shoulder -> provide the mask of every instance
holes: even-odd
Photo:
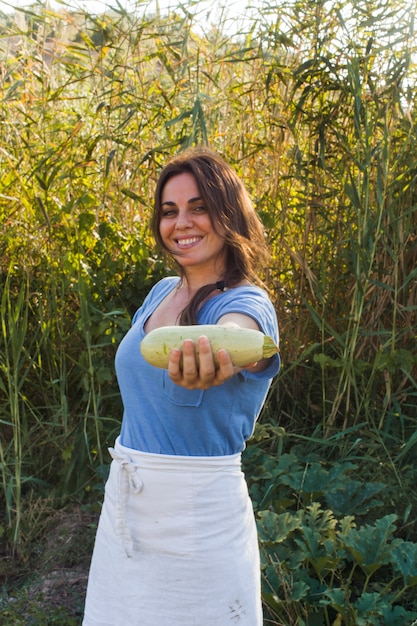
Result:
[[[208,301],[201,311],[201,319],[198,323],[217,323],[220,318],[225,315],[231,313],[239,313],[253,318],[262,331],[277,338],[278,334],[278,326],[276,312],[274,306],[265,290],[255,285],[242,285],[225,291]]]
[[[224,293],[235,296],[240,298],[251,297],[258,299],[269,301],[270,299],[266,290],[256,285],[252,284],[243,284],[226,290]]]
[[[179,280],[180,280],[178,276],[168,276],[158,281],[151,289],[143,302],[146,303],[152,301],[157,298],[161,296],[163,297],[172,290]]]
[[[233,306],[250,310],[251,308],[258,309],[259,307],[262,309],[273,311],[274,309],[273,305],[267,292],[263,289],[255,285],[244,285],[224,291],[224,304],[229,307]]]
[[[169,291],[176,285],[177,285],[180,279],[179,276],[169,276],[163,278],[156,283],[149,292],[148,297],[156,294],[164,293]]]

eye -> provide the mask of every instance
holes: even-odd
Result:
[[[166,218],[173,217],[177,214],[177,210],[174,208],[170,208],[168,209],[163,209],[161,213],[161,218]]]

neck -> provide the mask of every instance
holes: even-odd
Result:
[[[202,287],[209,284],[214,284],[218,282],[223,280],[221,276],[214,275],[206,276],[197,275],[195,276],[188,276],[181,277],[181,280],[179,281],[177,289],[182,289],[187,291],[191,296],[196,292]]]

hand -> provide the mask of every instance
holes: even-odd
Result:
[[[242,368],[234,367],[229,354],[225,349],[218,350],[216,357],[220,365],[216,368],[210,343],[207,337],[203,335],[198,339],[196,347],[192,340],[184,340],[182,348],[182,355],[180,349],[174,349],[171,353],[168,368],[168,373],[172,381],[176,384],[188,389],[207,389],[213,386],[219,386],[232,377],[236,373]],[[199,365],[197,365],[196,352],[198,352],[199,360]]]

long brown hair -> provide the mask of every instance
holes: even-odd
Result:
[[[162,191],[168,180],[177,175],[187,172],[194,176],[202,199],[211,219],[215,231],[224,238],[226,250],[224,275],[222,281],[227,289],[245,280],[262,286],[258,273],[267,266],[269,255],[266,243],[264,229],[246,189],[234,169],[218,154],[205,147],[201,147],[185,151],[176,156],[163,168],[156,186],[154,210],[151,225],[154,237],[161,250],[171,257],[170,251],[163,243],[159,228],[162,213],[161,208]],[[181,314],[180,324],[197,324],[197,311],[206,298],[216,289],[222,289],[222,285],[216,283],[200,287]],[[183,268],[178,264],[182,276],[184,275]]]

